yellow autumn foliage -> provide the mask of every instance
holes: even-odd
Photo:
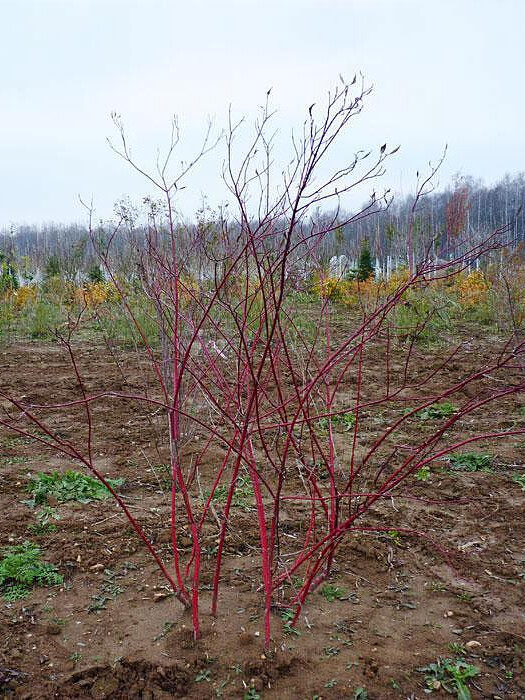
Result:
[[[75,301],[80,304],[84,304],[89,307],[95,307],[107,302],[113,302],[118,301],[119,297],[118,289],[110,282],[97,282],[86,284],[85,286],[76,288],[74,294]]]
[[[348,307],[353,307],[377,298],[380,287],[371,276],[367,281],[361,282],[354,280],[347,280],[331,276],[322,276],[320,275],[315,277],[312,286],[312,291],[319,299],[334,301],[338,302]]]
[[[15,302],[15,306],[17,310],[23,309],[26,305],[35,301],[37,297],[37,290],[36,286],[32,285],[25,285],[16,290],[14,294]]]
[[[484,303],[487,299],[488,293],[491,287],[490,283],[483,272],[479,270],[475,270],[465,275],[461,275],[456,278],[456,289],[460,304],[468,308]]]
[[[380,284],[381,286],[381,293],[387,296],[395,292],[408,281],[410,276],[408,268],[403,267],[396,270],[386,279],[381,280]]]

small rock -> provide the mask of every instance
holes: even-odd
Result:
[[[454,612],[449,610],[444,613],[444,617],[447,618],[452,617],[454,616]]]
[[[98,563],[90,567],[90,570],[95,571],[100,571],[104,570],[105,567],[103,563]]]
[[[480,648],[482,645],[479,641],[475,640],[469,640],[465,645],[466,648],[469,649]]]

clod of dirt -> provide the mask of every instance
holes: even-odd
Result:
[[[116,692],[119,686],[119,682],[117,678],[112,676],[104,676],[97,679],[93,684],[91,690],[91,695],[94,700],[104,700],[112,695],[112,693]]]
[[[182,627],[172,631],[167,635],[166,642],[166,646],[175,649],[193,649],[196,647],[197,643],[194,637],[193,630],[188,627]]]
[[[70,678],[70,683],[77,689],[78,693],[75,697],[90,697],[96,700],[115,700],[125,697],[136,697],[160,700],[176,697],[186,697],[192,678],[192,672],[179,663],[164,667],[157,666],[142,660],[124,659],[113,667],[107,666],[96,666],[74,673]],[[89,695],[82,693],[90,687]]]
[[[255,640],[253,635],[247,632],[241,632],[238,637],[238,641],[240,646],[247,646],[253,643]]]

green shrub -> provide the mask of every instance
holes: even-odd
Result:
[[[96,317],[95,329],[108,339],[124,347],[144,346],[144,339],[122,304],[117,302],[104,304],[104,309],[100,309]],[[158,323],[155,311],[149,299],[142,293],[132,293],[127,298],[127,302],[149,346],[158,347],[160,339]]]
[[[419,345],[426,346],[443,342],[443,334],[452,330],[454,325],[454,307],[458,305],[451,297],[437,290],[427,289],[410,289],[405,293],[401,302],[397,306],[394,313],[394,321],[397,334],[401,341],[415,342]]]
[[[29,337],[33,339],[48,339],[54,337],[56,328],[66,319],[59,306],[46,300],[38,300],[34,303],[27,306],[21,321],[22,326]]]

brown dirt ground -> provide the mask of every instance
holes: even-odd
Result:
[[[430,499],[467,498],[467,504],[452,507],[409,499],[383,503],[377,515],[425,532],[455,553],[451,567],[429,541],[411,536],[394,538],[376,533],[349,537],[338,552],[331,583],[345,589],[345,599],[328,602],[317,590],[309,597],[296,635],[284,635],[278,612],[274,614],[272,646],[264,651],[257,541],[253,512],[234,510],[218,618],[207,615],[209,592],[202,593],[203,637],[193,642],[189,615],[168,592],[156,567],[114,503],[57,504],[61,518],[54,533],[37,537],[27,533],[35,514],[23,502],[28,473],[74,466],[58,453],[46,453],[38,446],[0,430],[0,546],[32,539],[42,546],[46,560],[57,564],[66,581],[62,587],[36,588],[29,598],[13,603],[0,602],[0,685],[5,697],[38,698],[243,698],[250,685],[261,698],[352,698],[357,687],[366,688],[369,698],[425,698],[425,674],[417,670],[440,657],[458,656],[447,645],[479,642],[468,649],[465,658],[481,670],[471,686],[472,698],[525,698],[525,551],[523,547],[525,495],[510,475],[525,468],[524,440],[512,437],[493,448],[495,473],[451,473],[435,470],[427,483],[414,480],[409,493]],[[169,550],[169,496],[156,465],[162,457],[153,420],[132,405],[107,402],[97,412],[97,464],[108,477],[124,476],[123,494],[152,539],[166,556]],[[76,384],[64,352],[55,345],[17,344],[0,350],[0,386],[34,402],[69,396]],[[140,373],[121,381],[105,349],[85,346],[79,353],[91,390],[110,384],[117,389],[140,384]],[[525,419],[516,402],[482,416],[488,427],[525,426]],[[79,412],[52,417],[53,428],[73,437],[79,423]],[[460,378],[466,367],[458,361],[446,369],[452,377]],[[217,534],[209,524],[210,545]],[[446,697],[445,691],[437,689],[432,697]],[[204,484],[214,465],[202,474]],[[293,517],[287,529],[293,534]]]

